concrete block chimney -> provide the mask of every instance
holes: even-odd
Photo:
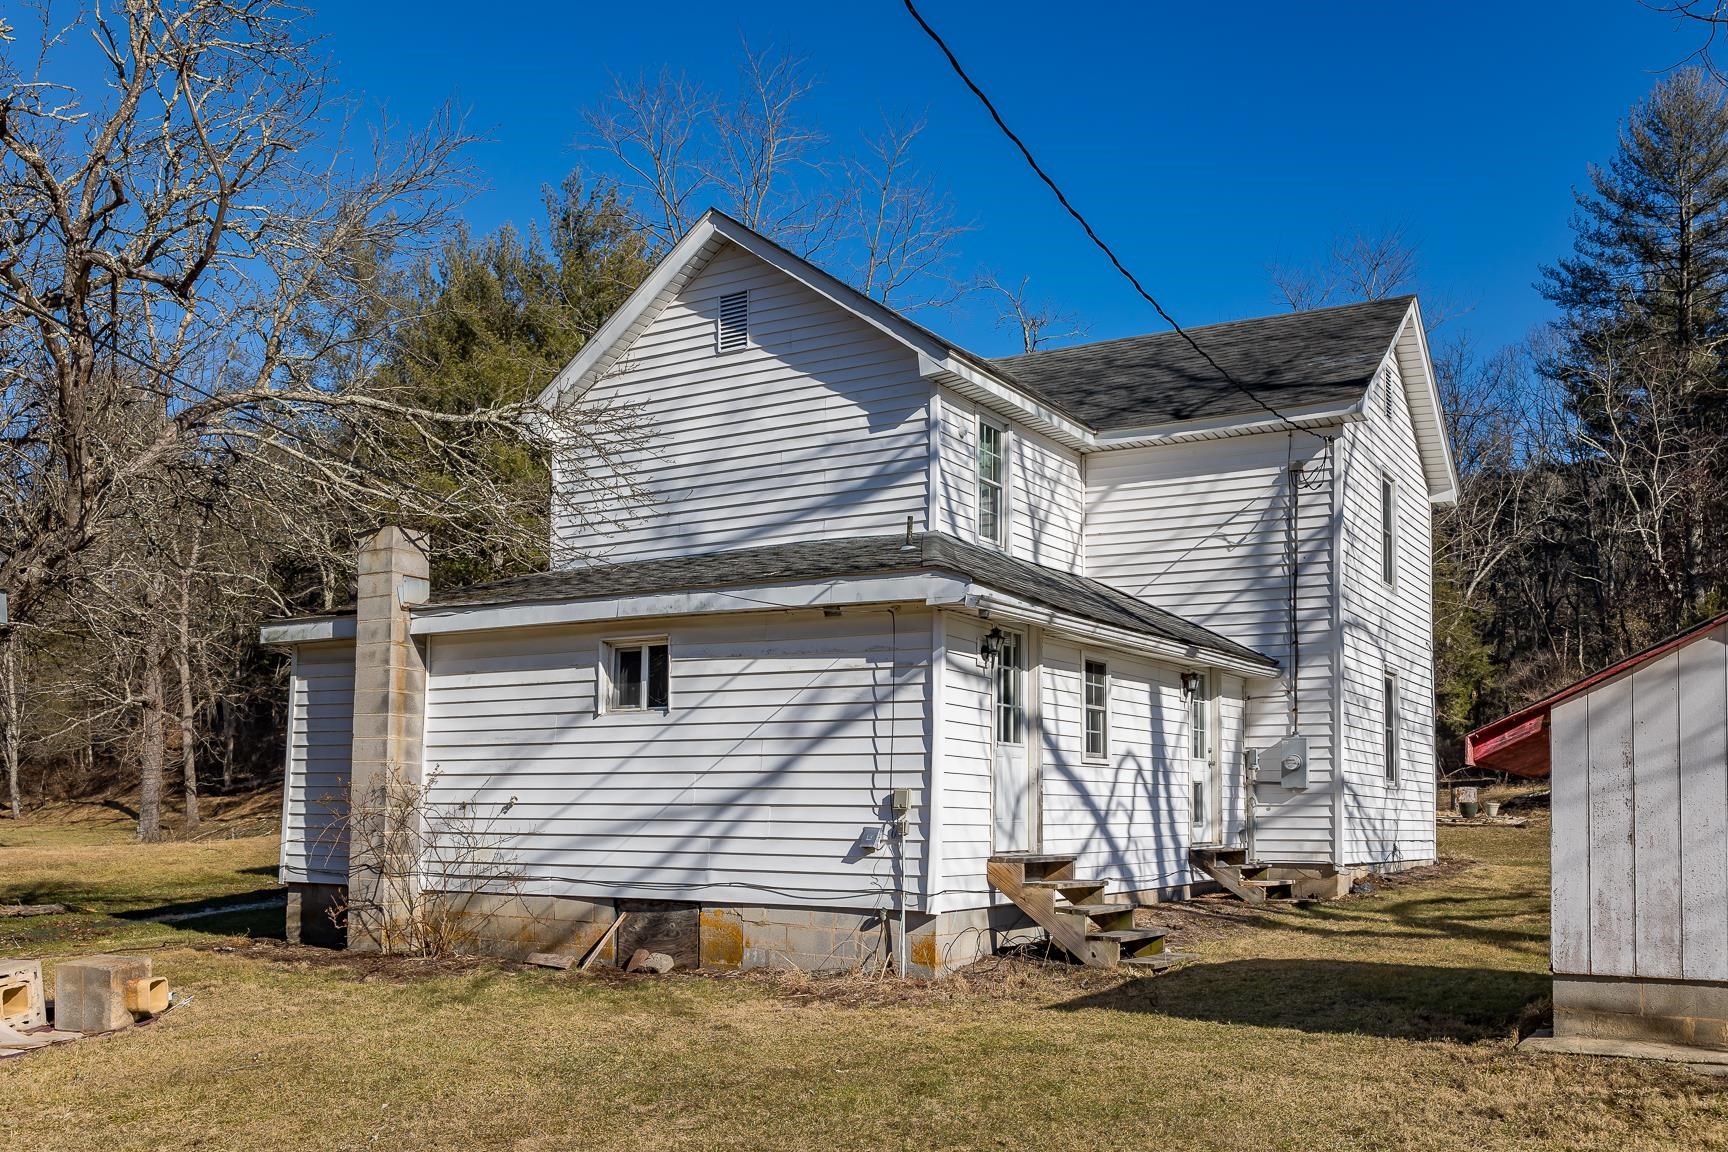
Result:
[[[413,913],[420,843],[419,828],[426,669],[422,650],[410,634],[410,609],[429,597],[427,555],[418,536],[387,526],[359,545],[349,831],[348,948],[378,952],[399,938],[405,918]]]

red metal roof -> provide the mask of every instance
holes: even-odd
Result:
[[[1465,737],[1465,760],[1467,765],[1529,777],[1547,777],[1550,771],[1548,729],[1551,710],[1556,705],[1604,681],[1611,679],[1678,648],[1728,621],[1728,613],[1723,613],[1684,630],[1616,663],[1591,674],[1528,706],[1474,730]]]

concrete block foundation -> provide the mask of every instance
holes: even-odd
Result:
[[[289,943],[334,948],[344,947],[347,938],[344,912],[347,896],[345,885],[300,883],[290,883],[287,887],[285,936]]]
[[[460,902],[476,952],[522,961],[535,952],[583,956],[605,935],[621,909],[630,913],[596,960],[616,966],[639,944],[680,956],[680,965],[719,969],[795,969],[812,972],[876,971],[886,958],[892,964],[899,928],[898,918],[871,911],[525,895],[446,895],[446,899]],[[908,914],[909,975],[940,977],[1012,943],[1040,938],[1041,932],[1012,904],[989,908]],[[641,941],[632,936],[632,923],[640,928],[653,916],[655,939]]]
[[[1728,1051],[1728,982],[1682,981],[1610,977],[1592,977],[1556,974],[1553,987],[1555,1038],[1657,1042]]]

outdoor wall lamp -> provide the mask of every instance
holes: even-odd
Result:
[[[1184,671],[1181,675],[1182,692],[1185,699],[1191,699],[1199,692],[1202,680],[1202,674],[1195,671]]]
[[[993,665],[998,662],[1005,638],[1005,634],[1000,627],[994,627],[982,639],[980,647],[980,658],[987,665]]]

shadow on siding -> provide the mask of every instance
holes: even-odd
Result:
[[[1447,1040],[1470,1043],[1513,1036],[1523,1006],[1550,993],[1550,979],[1545,973],[1346,961],[1256,959],[1197,965],[1154,980],[1132,979],[1116,987],[1058,1005],[1057,1010],[1101,1009],[1254,1027],[1294,1029],[1308,1033],[1355,1034],[1411,1040]]]

